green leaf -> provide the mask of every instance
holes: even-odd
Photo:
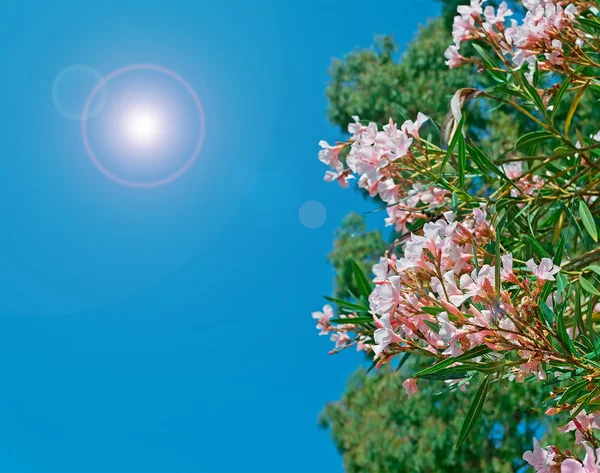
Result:
[[[554,137],[552,133],[545,131],[534,131],[536,132],[531,132],[524,135],[519,138],[515,144],[515,148],[521,148],[525,146],[534,144],[545,141]]]
[[[521,71],[522,84],[528,97],[537,107],[542,114],[546,115],[546,107],[543,102],[540,96],[535,87],[532,86],[528,81],[524,73]]]
[[[555,316],[555,315],[551,308],[542,300],[541,300],[538,308],[539,312],[542,317],[542,320],[544,320],[548,326],[552,327],[554,322]]]
[[[581,391],[585,389],[588,384],[587,380],[583,379],[583,380],[578,381],[567,388],[557,402],[557,404],[565,404],[570,403],[574,400],[578,398]]]
[[[562,99],[570,84],[570,80],[567,76],[563,81],[559,89],[556,94],[553,104],[552,116],[552,120],[554,120],[558,107]]]
[[[556,317],[557,321],[557,329],[558,335],[560,339],[570,353],[574,353],[575,349],[573,341],[569,336],[566,330],[564,319],[564,312],[559,312]],[[542,301],[540,305],[542,304],[546,304]]]
[[[458,140],[459,136],[462,136],[462,130],[464,125],[466,114],[463,114],[459,122],[456,130],[450,142],[445,156],[440,167],[440,175],[453,152]]]
[[[580,91],[578,92],[573,101],[569,110],[566,118],[564,132],[565,136],[568,136],[570,125],[573,117],[580,101],[583,96],[583,94],[587,89],[587,87],[581,87]]]
[[[513,187],[519,192],[523,194],[522,190],[513,182],[506,175],[495,163],[491,160],[473,143],[468,147],[470,155],[475,163],[479,166],[481,170],[487,174],[486,170],[494,173],[499,176],[507,183]]]
[[[561,237],[556,247],[555,254],[553,260],[554,264],[559,265],[561,264],[563,252],[564,252],[565,242],[564,235],[561,235]]]
[[[598,237],[596,224],[594,219],[588,207],[584,201],[580,199],[579,204],[579,214],[581,218],[584,227],[588,233],[595,242],[598,242]]]
[[[590,294],[600,296],[600,293],[593,284],[593,283],[581,275],[579,277],[579,283],[582,289]]]
[[[396,371],[399,371],[404,364],[405,364],[409,357],[411,353],[410,352],[406,352],[401,359],[396,369]]]
[[[413,377],[420,377],[438,372],[445,368],[449,367],[451,365],[457,361],[452,358],[447,358],[431,366],[421,370],[414,374]]]
[[[546,259],[549,255],[547,253],[539,243],[539,242],[529,235],[524,235],[525,239],[531,244],[536,253],[540,256]]]
[[[457,212],[459,203],[458,195],[454,192],[452,193],[451,202],[451,210],[455,213]]]
[[[373,323],[374,321],[372,317],[362,316],[357,317],[339,318],[334,318],[330,319],[330,322],[341,324],[360,324]]]
[[[483,62],[487,67],[488,69],[486,70],[493,79],[500,83],[505,83],[506,81],[503,76],[501,72],[494,70],[499,68],[498,64],[492,55],[482,47],[475,43],[471,43],[473,47],[479,54],[482,58]]]
[[[446,310],[442,308],[435,306],[424,306],[420,309],[424,312],[430,315],[436,316],[437,315]]]
[[[436,373],[444,370],[454,363],[460,363],[474,358],[479,357],[491,352],[491,349],[484,345],[480,345],[456,357],[449,357],[431,366],[421,370],[414,374],[413,377],[421,377],[430,374]]]
[[[461,189],[464,189],[465,180],[466,160],[466,145],[464,137],[461,132],[458,138],[458,154],[457,152],[458,160],[458,168],[459,180]]]
[[[465,370],[461,371],[447,371],[430,374],[422,375],[421,378],[429,380],[437,380],[460,379],[467,378],[468,374]]]
[[[370,283],[366,277],[360,266],[353,260],[351,262],[355,281],[359,290],[361,296],[368,298],[372,292],[372,288]]]
[[[364,312],[368,312],[369,308],[365,306],[363,306],[353,303],[340,299],[338,299],[326,296],[322,296],[328,301],[334,303],[340,306],[340,307],[356,311]]]
[[[487,394],[489,384],[491,379],[491,375],[488,375],[484,380],[479,388],[471,405],[467,413],[460,432],[458,441],[455,446],[455,450],[462,445],[466,440],[475,426],[477,420],[482,410]]]
[[[495,253],[494,258],[495,256],[495,261],[494,265],[495,271],[495,287],[496,297],[499,302],[501,298],[501,270],[502,264],[501,260],[500,241],[499,239],[500,235],[500,231],[499,226],[496,230]]]
[[[586,270],[594,272],[599,275],[600,275],[600,265],[593,264],[588,266],[582,269],[585,271]]]
[[[560,424],[562,426],[567,424],[577,416],[589,403],[596,395],[600,389],[600,387],[596,386],[585,398],[577,408],[576,410],[572,412],[568,418]]]

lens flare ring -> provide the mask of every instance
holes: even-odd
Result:
[[[100,172],[112,180],[122,185],[137,188],[153,188],[168,184],[179,178],[193,165],[197,158],[203,145],[205,134],[205,121],[204,112],[200,101],[196,93],[189,83],[176,73],[168,69],[158,65],[152,64],[134,64],[115,70],[102,79],[95,87],[87,98],[82,115],[81,128],[82,137],[85,149],[90,159]],[[99,161],[92,148],[89,141],[87,129],[88,115],[95,97],[100,91],[104,89],[109,81],[122,74],[140,70],[147,70],[162,73],[176,80],[179,84],[183,86],[191,96],[199,116],[200,126],[198,139],[195,147],[192,153],[185,163],[173,173],[164,178],[146,182],[138,182],[122,178],[112,173]]]

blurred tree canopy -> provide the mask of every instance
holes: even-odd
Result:
[[[348,290],[355,294],[359,293],[354,281],[351,261],[355,260],[368,275],[370,270],[384,252],[387,246],[379,229],[368,232],[364,217],[356,213],[352,212],[344,218],[343,222],[336,232],[336,239],[333,250],[328,256],[336,272],[335,281],[335,297],[339,299],[348,299]]]
[[[549,431],[546,423],[553,421],[541,412],[529,412],[526,406],[536,405],[543,396],[542,387],[531,384],[507,383],[493,394],[480,419],[472,442],[465,443],[457,450],[453,449],[473,393],[456,390],[434,397],[434,392],[444,389],[445,383],[418,381],[422,391],[408,400],[401,385],[407,374],[387,369],[367,375],[362,368],[351,377],[341,400],[327,405],[320,416],[321,425],[330,429],[334,442],[343,456],[347,473],[430,472],[482,471],[496,473],[523,471],[522,453],[531,447],[533,435],[540,436]],[[452,21],[457,5],[469,2],[462,0],[442,0],[442,15],[423,26],[400,57],[398,46],[390,36],[379,38],[373,48],[351,52],[342,60],[334,60],[330,70],[331,82],[327,89],[329,120],[344,131],[354,115],[383,125],[391,117],[414,117],[420,111],[441,122],[450,108],[450,99],[457,89],[468,87],[484,88],[494,85],[485,82],[473,67],[450,69],[445,65],[444,52],[451,40]],[[347,216],[336,233],[336,242],[329,258],[336,271],[335,298],[348,298],[348,291],[356,292],[349,262],[353,259],[370,275],[372,266],[385,251],[386,241],[379,230],[369,231],[362,216],[353,213]],[[494,154],[509,152],[520,134],[526,131],[527,122],[500,109],[489,110],[483,99],[468,105],[469,121],[479,126],[468,131],[486,151]],[[586,122],[596,127],[600,117],[598,107],[582,102],[582,113]],[[557,446],[569,441],[568,437],[552,439]],[[514,11],[520,7],[514,2],[508,2]],[[391,231],[389,241],[396,236]]]
[[[320,417],[321,425],[331,430],[336,446],[343,456],[345,471],[349,473],[381,473],[402,472],[419,473],[464,472],[506,473],[518,471],[525,463],[520,459],[523,451],[531,448],[532,437],[548,430],[548,425],[541,424],[549,418],[529,410],[542,393],[537,383],[507,383],[492,393],[472,434],[473,441],[464,443],[459,449],[453,449],[466,413],[471,403],[471,395],[455,390],[436,397],[426,392],[421,392],[408,399],[401,384],[406,376],[387,368],[368,376],[363,368],[351,377],[341,401],[327,404]],[[435,391],[444,390],[444,383],[419,380],[420,389]],[[563,436],[562,443],[569,440]]]

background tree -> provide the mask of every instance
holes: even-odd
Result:
[[[465,415],[472,401],[471,397],[458,390],[431,399],[431,395],[420,393],[408,399],[401,385],[404,376],[390,369],[384,369],[368,376],[364,370],[357,371],[350,379],[342,399],[325,407],[320,418],[321,425],[331,430],[333,439],[344,459],[346,473],[379,473],[396,472],[429,473],[466,471],[471,472],[507,473],[516,471],[525,464],[520,457],[524,449],[530,446],[532,437],[549,430],[548,418],[530,410],[530,405],[535,405],[541,391],[535,383],[519,384],[510,382],[510,389],[496,390],[488,401],[472,435],[476,442],[467,442],[458,449],[454,449]],[[422,382],[423,388],[440,391],[440,382]]]

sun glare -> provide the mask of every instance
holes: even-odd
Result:
[[[129,141],[138,146],[146,146],[154,144],[158,141],[163,131],[163,124],[160,116],[155,110],[148,108],[139,108],[132,111],[126,115],[124,130]]]

